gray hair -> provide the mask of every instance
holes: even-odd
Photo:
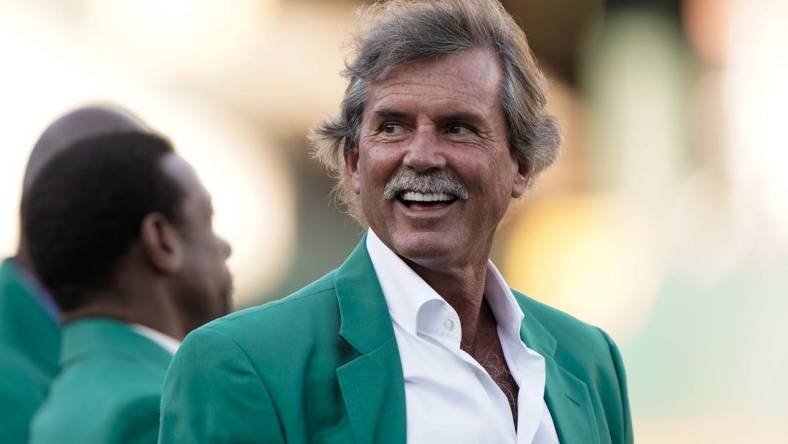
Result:
[[[529,183],[555,160],[560,142],[559,130],[555,119],[546,113],[546,82],[535,61],[522,30],[497,0],[391,0],[379,2],[359,9],[357,19],[359,29],[353,42],[351,58],[342,74],[350,80],[337,115],[328,119],[312,130],[309,137],[315,148],[314,155],[337,181],[335,192],[350,214],[363,224],[357,196],[350,187],[345,167],[345,154],[358,150],[362,117],[371,85],[394,67],[418,60],[437,57],[480,47],[491,48],[500,58],[503,73],[500,88],[501,104],[506,117],[510,150],[527,166]]]

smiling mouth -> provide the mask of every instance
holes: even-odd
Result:
[[[409,208],[416,209],[434,209],[446,207],[458,200],[458,197],[452,194],[446,193],[425,193],[414,191],[404,191],[398,195],[397,198],[402,204]]]

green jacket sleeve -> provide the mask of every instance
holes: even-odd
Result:
[[[611,437],[614,443],[630,444],[634,442],[627,387],[626,377],[622,358],[618,348],[615,343],[604,331],[600,330],[606,340],[609,347],[614,367],[618,382],[619,391],[619,397],[621,408],[620,422],[615,426],[611,423]]]
[[[159,443],[164,444],[281,443],[285,442],[276,412],[266,388],[249,358],[236,342],[222,333],[204,326],[188,336],[173,359],[165,379],[162,397]]]

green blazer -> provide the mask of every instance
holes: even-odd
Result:
[[[34,418],[31,427],[31,444],[75,443],[86,444],[118,444],[155,443],[157,439],[161,384],[172,356],[157,344],[134,331],[126,324],[105,318],[88,318],[64,325],[61,365],[62,370],[52,384],[48,398]]]
[[[164,384],[159,444],[238,443],[404,443],[406,438],[405,392],[401,364],[390,315],[363,240],[341,267],[285,299],[229,315],[194,331],[187,337],[172,362]],[[521,330],[522,341],[546,357],[546,399],[562,443],[600,444],[633,442],[623,367],[617,348],[604,332],[517,293],[518,301],[526,316]]]
[[[60,343],[60,330],[54,318],[46,312],[21,274],[10,258],[0,264],[0,443],[7,444],[27,443],[30,420],[46,396],[50,382],[57,372]]]

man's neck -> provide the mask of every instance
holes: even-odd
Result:
[[[484,300],[484,293],[487,270],[487,262],[445,271],[438,271],[421,266],[411,261],[404,259],[407,264],[434,290],[454,309],[460,319],[463,345],[475,344],[480,327],[480,321],[489,321],[489,319],[480,317]]]
[[[75,309],[70,310],[63,315],[63,323],[69,323],[80,319],[92,317],[104,317],[131,324],[139,324],[180,340],[184,338],[185,332],[177,312],[167,295],[152,289],[149,291],[140,293],[130,294],[121,290],[109,290],[98,292],[92,295],[91,302]]]

